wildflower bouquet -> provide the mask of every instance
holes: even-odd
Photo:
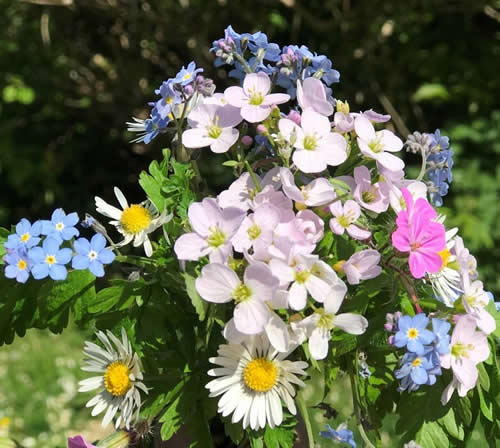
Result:
[[[444,217],[431,205],[440,206],[451,182],[453,153],[446,136],[415,132],[404,142],[392,132],[391,117],[373,111],[351,112],[348,102],[334,99],[331,86],[340,79],[330,60],[302,46],[270,44],[265,33],[239,34],[228,26],[224,37],[214,42],[215,65],[227,67],[236,84],[220,92],[193,62],[158,87],[149,118],[128,123],[137,143],[164,137],[171,147],[138,178],[146,197],[143,203],[131,204],[115,186],[116,203],[96,197],[96,212],[111,221],[88,215],[80,224],[78,214],[55,210],[50,220],[18,223],[13,233],[1,230],[5,241],[1,341],[8,343],[31,327],[62,331],[70,316],[79,324],[93,324],[97,330],[95,342],[86,342],[84,370],[94,375],[80,383],[80,391],[93,393],[87,404],[105,425],[114,423],[119,432],[96,446],[153,445],[153,439],[169,440],[180,432],[187,447],[242,446],[260,447],[331,446],[332,440],[352,446],[381,446],[381,428],[393,416],[400,442],[427,447],[463,446],[479,419],[491,446],[500,433],[500,372],[495,354],[499,315],[492,297],[477,278],[476,262],[454,229],[446,229]],[[212,151],[235,180],[221,192],[210,191],[198,167],[201,154]],[[421,170],[416,180],[405,177],[402,149],[421,156]],[[111,262],[117,268],[107,287],[96,290],[95,280]],[[333,395],[352,396],[352,408],[340,415]],[[71,446],[93,446],[80,436],[68,440]],[[112,225],[123,238],[118,243],[106,224]],[[124,253],[130,242],[137,250]]]

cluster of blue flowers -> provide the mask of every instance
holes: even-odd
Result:
[[[216,67],[225,64],[235,67],[229,72],[229,76],[242,80],[248,71],[257,72],[264,72],[275,79],[276,84],[286,89],[288,94],[294,99],[296,95],[296,81],[312,76],[322,80],[328,88],[332,83],[339,82],[340,73],[332,67],[332,61],[325,56],[313,53],[305,46],[290,45],[280,48],[276,43],[269,43],[266,34],[259,32],[252,34],[248,33],[238,34],[230,25],[225,31],[225,37],[214,41],[211,49],[217,56],[215,63]],[[331,89],[326,90],[331,98]]]
[[[438,128],[434,134],[427,134],[430,140],[429,152],[427,156],[427,177],[430,183],[428,186],[430,195],[430,199],[433,205],[438,206],[443,206],[443,201],[442,197],[448,193],[449,185],[452,181],[453,151],[451,147],[447,136],[442,136]]]
[[[347,428],[347,424],[341,424],[335,431],[328,423],[326,426],[326,431],[321,431],[319,436],[330,439],[340,443],[347,444],[353,448],[357,446],[353,436],[353,432]]]
[[[411,392],[416,390],[422,385],[433,385],[436,381],[436,377],[441,375],[440,356],[450,353],[450,339],[449,332],[451,327],[450,323],[438,318],[432,318],[432,331],[428,329],[429,319],[423,312],[413,317],[409,316],[402,316],[396,320],[393,315],[391,321],[386,327],[391,326],[391,331],[395,331],[395,335],[390,338],[390,342],[398,348],[406,347],[408,351],[401,360],[401,368],[395,371],[395,377],[401,381],[399,391],[407,390]]]
[[[150,118],[143,120],[135,118],[133,122],[127,123],[129,131],[139,133],[137,138],[131,141],[136,142],[143,142],[147,144],[155,138],[160,132],[166,128],[175,115],[175,106],[189,101],[195,92],[199,92],[205,95],[211,95],[215,89],[213,81],[198,74],[204,69],[197,68],[195,62],[188,63],[187,68],[183,67],[174,78],[170,78],[162,83],[162,85],[154,91],[160,97],[156,101],[148,103],[152,107]]]
[[[31,224],[29,220],[24,218],[17,224],[15,233],[10,235],[4,244],[7,254],[3,257],[6,264],[5,271],[5,276],[24,284],[31,275],[37,280],[49,277],[54,280],[64,280],[67,276],[67,264],[71,263],[73,269],[88,269],[96,276],[101,278],[104,274],[103,265],[112,263],[116,255],[106,246],[106,241],[103,235],[95,234],[89,242],[86,238],[80,238],[74,241],[73,248],[62,247],[65,242],[69,242],[80,235],[76,226],[79,220],[77,213],[66,214],[60,207],[53,212],[50,220],[41,220]]]

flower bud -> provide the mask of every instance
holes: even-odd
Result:
[[[253,142],[253,141],[252,137],[248,135],[244,135],[241,139],[242,144],[246,146],[250,146]]]
[[[256,129],[258,134],[267,134],[268,132],[268,131],[265,125],[261,124],[259,124]]]

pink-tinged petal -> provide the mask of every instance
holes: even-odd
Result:
[[[278,125],[279,129],[285,140],[290,141],[292,136],[294,134],[298,137],[300,132],[300,135],[302,135],[302,131],[299,126],[291,120],[286,118],[284,118],[279,120]]]
[[[211,124],[212,117],[214,116],[216,112],[219,107],[215,105],[202,104],[197,108],[191,111],[188,116],[188,120],[190,127],[205,127]]]
[[[327,117],[321,115],[312,109],[308,108],[302,113],[301,120],[301,126],[305,134],[310,135],[324,136],[328,135],[331,131],[331,126],[330,122]]]
[[[325,299],[324,304],[324,308],[326,312],[332,314],[336,314],[342,303],[344,299],[347,292],[347,287],[342,280],[338,279],[338,280],[335,284],[331,286],[331,289],[328,295]]]
[[[466,342],[473,345],[474,349],[469,352],[470,359],[474,361],[476,364],[484,361],[489,358],[490,351],[488,343],[488,339],[486,334],[480,331],[476,331],[472,337],[468,338]],[[487,310],[482,310],[485,312]]]
[[[238,139],[239,135],[239,130],[232,128],[226,128],[222,130],[222,131],[219,137],[215,140],[211,139],[212,141],[210,147],[213,153],[225,153],[235,144]]]
[[[452,366],[454,375],[458,381],[460,383],[468,389],[474,388],[478,378],[478,371],[475,364],[472,360],[465,358],[461,357],[459,361]]]
[[[342,267],[342,269],[347,277],[347,281],[352,285],[356,285],[360,283],[361,278],[361,274],[359,270],[354,266],[346,262]]]
[[[430,222],[423,237],[417,239],[426,250],[437,252],[446,249],[446,232],[444,227],[442,224],[435,222]]]
[[[383,166],[388,169],[392,171],[397,171],[403,169],[405,165],[403,160],[394,155],[389,153],[382,152],[377,154],[376,160]]]
[[[403,146],[403,143],[401,139],[395,135],[391,131],[383,130],[376,134],[382,135],[381,142],[383,146],[385,151],[393,152],[397,152],[401,150]]]
[[[279,352],[287,352],[290,344],[290,335],[288,330],[288,326],[283,321],[277,314],[273,312],[265,328],[265,331],[271,345]]]
[[[328,347],[329,343],[330,335],[328,330],[324,328],[317,328],[313,330],[308,342],[308,346],[310,354],[313,359],[320,360],[326,358],[328,354]]]
[[[262,72],[247,74],[244,79],[243,84],[243,89],[245,93],[250,98],[252,94],[257,92],[266,95],[270,91],[271,83],[268,75]]]
[[[294,280],[294,275],[295,277],[294,270],[288,264],[281,260],[276,258],[272,258],[269,263],[269,266],[272,272],[280,281],[281,285],[285,285],[289,283]]]
[[[357,240],[365,240],[371,237],[371,232],[367,230],[361,229],[361,228],[357,226],[352,224],[352,225],[348,226],[346,230],[349,235],[353,238]]]
[[[227,105],[218,108],[216,114],[218,118],[218,125],[222,128],[230,127],[234,127],[241,123],[242,119],[240,113],[239,108],[227,104]]]
[[[479,329],[487,335],[495,331],[496,327],[496,322],[492,315],[484,309],[481,308],[479,309],[476,308],[475,316],[477,325]],[[485,348],[488,348],[487,344]]]
[[[294,282],[291,287],[289,291],[289,296],[288,298],[290,307],[294,310],[301,310],[305,307],[307,300],[307,292],[306,287],[302,284],[297,283],[299,282]]]
[[[420,248],[416,252],[412,252],[410,256],[411,261],[412,255],[416,255],[419,261],[416,263],[423,263],[423,266],[426,272],[431,273],[436,273],[440,271],[442,266],[442,260],[440,256],[435,252]],[[411,269],[411,262],[410,265],[410,271],[413,273]],[[417,272],[421,272],[420,271],[417,267]],[[417,277],[414,275],[415,278],[420,278],[422,277]]]
[[[350,313],[343,313],[345,314],[340,314],[334,317],[333,324],[337,327],[350,334],[358,335],[364,333],[368,326],[368,321],[362,316],[358,314]]]
[[[255,262],[250,264],[245,271],[244,278],[244,283],[250,288],[252,297],[263,302],[271,301],[279,285],[279,279],[273,275],[271,270],[264,262]]]
[[[229,257],[233,255],[232,245],[229,241],[222,245],[210,251],[209,258],[210,263],[226,264]]]
[[[329,205],[329,209],[333,216],[338,217],[343,215],[344,213],[344,209],[342,204],[340,200],[339,200]]]
[[[254,213],[253,220],[260,228],[265,229],[273,230],[279,224],[280,220],[280,213],[278,208],[274,206],[269,203],[264,203],[256,208]]]
[[[231,343],[235,344],[239,344],[243,342],[247,336],[247,335],[238,331],[234,323],[234,319],[232,317],[226,324],[223,331],[223,335],[226,340]]]
[[[294,176],[288,168],[280,168],[280,176],[282,183],[282,188],[287,197],[295,201],[299,202],[303,202],[304,198],[299,188],[295,185]]]
[[[266,304],[257,300],[248,300],[238,304],[234,310],[234,320],[236,329],[241,332],[248,335],[253,334],[257,334],[263,331],[269,320],[271,313]]]
[[[418,252],[411,252],[409,256],[409,263],[410,271],[414,278],[421,278],[425,275],[426,269],[426,261],[422,253]]]
[[[230,241],[233,245],[235,251],[242,253],[246,250],[250,249],[252,245],[252,241],[249,236],[247,231],[253,224],[252,218],[247,216],[244,220],[235,234]]]
[[[331,285],[325,281],[314,275],[310,275],[305,284],[306,287],[310,295],[317,301],[321,303],[324,301],[330,292],[331,288]]]
[[[406,211],[407,221],[409,218],[409,216],[413,216],[414,201],[412,196],[409,190],[405,188],[401,188],[401,193],[404,199],[406,206]],[[399,219],[399,214],[398,217]]]
[[[315,151],[311,151],[303,149],[298,149],[294,151],[294,152],[292,157],[293,161],[299,170],[305,173],[317,173],[323,171],[327,168],[327,164],[321,157],[317,157],[318,153]]]
[[[449,369],[451,366],[451,361],[452,357],[451,353],[447,353],[449,354],[441,355],[440,358],[440,363],[442,368]]]
[[[290,96],[286,94],[278,93],[274,94],[270,94],[265,97],[263,103],[262,101],[262,106],[268,106],[282,104],[287,102],[290,100]]]
[[[194,231],[204,237],[208,236],[210,232],[210,228],[216,226],[221,219],[222,215],[221,211],[217,204],[216,200],[211,198],[206,198],[201,202],[196,202],[190,205],[188,212],[189,221]]]
[[[355,125],[354,123],[356,133],[360,139],[364,140],[365,142],[369,142],[375,139],[376,135],[374,127],[368,119],[362,116],[358,116],[355,120]]]
[[[328,165],[337,166],[343,163],[347,158],[347,145],[346,141],[340,134],[336,133],[331,133],[322,138],[317,149],[317,150]]]
[[[344,227],[338,222],[336,218],[334,218],[329,221],[329,226],[333,233],[340,235],[343,235],[345,231],[345,227]]]
[[[221,230],[225,233],[228,240],[234,235],[245,218],[247,214],[242,209],[235,207],[227,207],[222,210],[222,221],[220,222],[220,226]]]
[[[256,123],[264,121],[268,117],[271,112],[271,107],[267,106],[259,106],[247,104],[241,108],[240,112],[242,117],[246,120],[251,123]]]
[[[362,154],[369,158],[377,160],[378,154],[378,153],[373,152],[366,142],[358,137],[357,140],[358,145]]]
[[[197,260],[206,255],[210,252],[210,249],[204,238],[193,232],[182,235],[177,239],[174,246],[174,250],[179,260]]]
[[[364,190],[369,189],[371,186],[371,175],[369,169],[365,166],[359,166],[354,169],[354,178],[357,186],[361,186]]]
[[[400,252],[408,252],[411,250],[410,246],[410,242],[408,236],[408,230],[401,227],[396,231],[392,233],[391,237],[393,246]]]
[[[427,200],[423,198],[418,198],[415,203],[413,211],[413,214],[423,216],[430,220],[435,218],[437,217],[437,213]],[[424,183],[424,186],[426,189],[425,185]]]
[[[305,203],[310,206],[319,206],[327,204],[331,202],[336,198],[336,194],[334,189],[331,183],[327,179],[323,178],[319,178],[314,180],[306,186],[307,195],[308,197]]]
[[[227,102],[232,106],[239,108],[241,108],[247,104],[248,104],[248,99],[244,92],[242,88],[237,86],[233,86],[226,89],[224,93],[224,96]]]
[[[296,95],[297,101],[302,110],[309,106],[305,97],[304,96],[304,90],[302,85],[302,81],[298,80],[297,82],[296,91]]]
[[[196,280],[195,286],[201,297],[205,300],[216,303],[223,303],[231,301],[233,292],[241,283],[238,277],[234,271],[226,266],[216,263],[212,263],[203,267],[201,274]]]
[[[182,144],[188,148],[200,148],[205,147],[210,145],[214,142],[214,138],[208,137],[206,129],[202,128],[195,128],[193,129],[189,129],[183,132],[182,137]]]
[[[359,204],[352,200],[347,200],[344,205],[344,214],[349,216],[352,222],[356,221],[359,218],[361,214],[361,210]]]

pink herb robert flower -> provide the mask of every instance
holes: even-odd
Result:
[[[403,188],[402,192],[406,205],[406,209],[399,212],[396,222],[397,226],[397,230],[392,234],[392,242],[395,248],[401,252],[409,252],[409,265],[411,274],[416,278],[422,278],[426,273],[435,273],[440,271],[442,264],[442,260],[439,254],[446,246],[445,229],[443,225],[437,222],[431,221],[438,216],[435,211],[429,203],[424,199],[420,198],[414,203],[412,195],[407,189]]]

